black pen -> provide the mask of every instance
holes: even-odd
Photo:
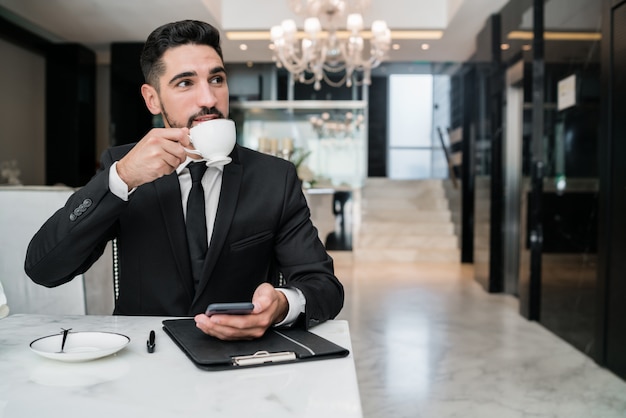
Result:
[[[152,331],[150,331],[149,338],[147,342],[147,349],[148,353],[153,353],[155,348],[155,333],[152,329]]]

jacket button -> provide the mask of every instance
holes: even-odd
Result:
[[[78,218],[77,217],[73,212],[69,217],[70,221],[74,221]]]
[[[91,206],[92,204],[92,200],[90,199],[85,199],[82,204],[85,208],[87,208]]]

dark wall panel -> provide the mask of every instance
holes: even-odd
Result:
[[[388,77],[372,77],[372,83],[369,89],[368,123],[369,127],[368,132],[368,177],[387,177],[387,155],[388,95]]]
[[[621,5],[613,10],[611,27],[612,33],[610,79],[610,106],[609,119],[610,163],[609,202],[609,226],[608,243],[609,253],[608,260],[609,264],[605,295],[606,299],[606,366],[626,379],[626,224],[626,195],[624,191],[626,187],[626,142],[626,117],[626,79],[623,75],[626,71],[626,2]]]
[[[46,56],[46,185],[63,184],[73,187],[77,187],[85,185],[96,171],[95,106],[95,53],[86,47],[76,44],[58,44],[49,47]]]
[[[110,94],[111,136],[112,145],[120,145],[135,142],[141,139],[153,126],[152,115],[147,109],[141,94],[141,86],[144,82],[139,61],[143,43],[113,43],[111,49]]]

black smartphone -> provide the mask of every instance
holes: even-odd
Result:
[[[205,315],[210,316],[216,314],[231,314],[240,315],[247,314],[251,313],[254,308],[253,303],[247,302],[243,302],[239,303],[217,303],[209,304],[206,310]]]

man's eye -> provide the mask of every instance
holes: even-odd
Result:
[[[180,81],[177,85],[177,87],[187,87],[191,85],[191,82],[188,80],[182,80],[184,81]]]
[[[210,81],[211,84],[222,84],[224,81],[224,77],[221,76],[217,76],[213,78]]]

